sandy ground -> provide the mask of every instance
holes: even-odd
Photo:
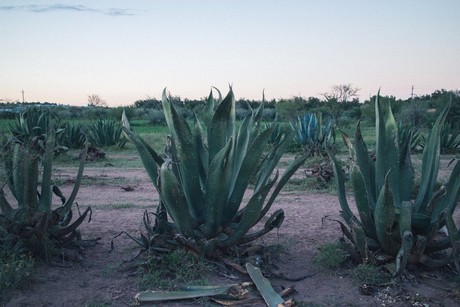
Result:
[[[65,262],[53,264],[39,264],[31,284],[24,289],[11,291],[2,301],[1,306],[132,306],[134,302],[133,296],[138,292],[138,280],[135,272],[118,270],[123,261],[131,259],[139,250],[136,244],[126,236],[119,237],[115,242],[115,250],[109,254],[112,238],[122,230],[134,235],[139,234],[143,227],[142,222],[143,211],[147,209],[151,211],[158,202],[158,195],[143,169],[137,168],[93,167],[89,164],[85,172],[86,183],[81,187],[77,200],[81,209],[91,206],[93,210],[92,222],[83,224],[81,228],[84,239],[101,238],[96,246],[85,249],[83,262]],[[286,218],[279,231],[270,233],[256,244],[280,244],[285,250],[276,261],[277,272],[293,278],[305,277],[295,282],[272,276],[270,280],[276,290],[280,291],[283,287],[294,286],[296,291],[291,297],[304,306],[450,306],[460,305],[460,295],[449,288],[443,272],[429,272],[421,271],[413,273],[416,278],[412,280],[404,280],[396,287],[379,287],[370,295],[364,295],[360,290],[360,285],[352,280],[349,267],[329,272],[313,264],[313,258],[322,244],[335,241],[342,236],[338,223],[330,221],[322,223],[322,217],[329,215],[338,218],[340,209],[336,196],[324,193],[314,193],[303,191],[281,192],[271,211],[281,208],[285,210]],[[55,170],[57,178],[64,182],[63,189],[67,195],[70,191],[72,179],[75,173],[73,169],[61,167]],[[210,304],[202,301],[193,301],[162,303],[154,306],[192,306]],[[210,277],[213,284],[223,284],[236,282],[216,274]],[[248,276],[234,272],[238,282],[250,280]],[[457,208],[456,221],[460,226],[460,214]],[[128,192],[121,188],[130,186],[135,190]],[[264,302],[260,301],[250,306],[264,306]],[[299,170],[299,177],[304,170]]]

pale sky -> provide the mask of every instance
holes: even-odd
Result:
[[[295,0],[239,0],[85,1],[40,1],[0,0],[0,99],[21,100],[23,89],[26,101],[44,101],[75,105],[87,105],[87,95],[97,94],[111,106],[130,105],[136,100],[151,97],[160,98],[163,88],[167,87],[171,94],[193,99],[206,96],[213,85],[226,92],[231,83],[237,98],[261,99],[263,89],[267,99],[291,98],[292,96],[321,97],[321,93],[329,91],[332,85],[349,83],[360,88],[360,98],[364,100],[381,88],[381,93],[404,99],[410,96],[412,84],[416,95],[428,94],[437,89],[455,90],[460,88],[460,0],[395,1]]]

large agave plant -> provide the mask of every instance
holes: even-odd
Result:
[[[62,247],[79,238],[77,228],[91,212],[89,206],[72,224],[72,207],[78,191],[83,172],[85,157],[81,159],[74,187],[69,198],[65,198],[59,188],[53,185],[51,180],[52,174],[53,150],[55,142],[55,133],[53,129],[47,135],[35,136],[25,143],[20,142],[14,138],[10,140],[3,139],[2,158],[4,165],[4,180],[0,187],[0,245],[9,244],[20,245],[38,256],[50,256],[54,247]],[[62,202],[62,206],[52,209],[52,198],[53,194],[57,195]],[[13,206],[8,199],[4,190],[6,186],[18,204]],[[42,157],[42,148],[46,148]]]
[[[332,148],[335,143],[335,130],[330,119],[323,124],[323,119],[321,114],[317,115],[312,113],[307,113],[302,117],[298,117],[296,121],[291,121],[290,124],[291,128],[295,133],[295,140],[304,147],[306,151],[310,156],[326,154],[326,148]]]
[[[150,228],[148,215],[143,217],[150,236],[139,239],[140,243],[156,244],[157,234],[180,234],[181,242],[201,253],[212,257],[218,250],[223,251],[233,246],[251,241],[280,226],[284,219],[283,209],[276,210],[267,220],[260,230],[248,234],[251,228],[255,225],[267,214],[283,186],[304,161],[306,157],[301,157],[292,162],[278,182],[278,172],[271,176],[290,139],[286,136],[274,146],[269,146],[268,141],[272,134],[273,127],[260,132],[256,127],[262,113],[263,106],[245,118],[238,129],[235,120],[235,103],[232,89],[224,99],[215,100],[210,94],[207,108],[212,115],[208,119],[207,134],[204,130],[196,117],[192,126],[179,114],[164,90],[162,100],[165,117],[171,133],[165,157],[161,157],[141,138],[131,131],[125,130],[136,147],[146,170],[160,195],[160,203],[155,226]],[[243,198],[250,182],[255,182],[254,189],[247,203],[243,206]],[[167,215],[172,219],[172,223],[167,222]],[[214,104],[218,105],[214,112]]]
[[[12,134],[19,142],[26,143],[30,142],[34,138],[38,137],[39,138],[45,137],[51,124],[56,132],[56,140],[54,144],[54,154],[56,155],[60,153],[68,151],[68,148],[61,142],[64,125],[59,120],[56,116],[52,115],[48,108],[36,107],[31,107],[20,113],[13,124],[9,125],[9,129]],[[44,152],[44,147],[40,149]]]
[[[452,215],[456,207],[460,192],[460,162],[456,164],[446,185],[436,189],[440,155],[440,131],[446,118],[449,108],[444,109],[437,120],[428,138],[423,151],[421,180],[416,197],[412,198],[414,187],[414,170],[412,166],[410,154],[410,136],[403,145],[398,139],[398,128],[390,106],[384,117],[377,95],[375,103],[376,113],[376,159],[375,164],[370,158],[358,124],[353,142],[344,134],[344,139],[349,149],[354,162],[351,173],[351,179],[358,216],[354,215],[348,203],[344,186],[344,177],[341,171],[340,164],[334,156],[330,154],[334,164],[336,181],[343,218],[348,226],[342,225],[342,229],[350,241],[354,244],[359,255],[363,261],[373,261],[373,251],[380,251],[396,260],[396,275],[401,274],[408,263],[420,263],[429,267],[437,267],[453,261],[459,271],[460,233],[453,220]],[[444,259],[434,260],[429,254],[450,249],[450,255]],[[446,225],[449,233],[446,237],[439,236],[439,230]]]
[[[452,129],[451,124],[449,123],[445,123],[442,128],[441,131],[441,138],[440,143],[441,149],[441,153],[446,154],[455,154],[460,152],[460,130],[456,129]]]
[[[94,146],[98,146],[102,147],[107,146],[115,146],[122,147],[126,144],[126,140],[122,132],[122,126],[117,122],[112,120],[102,119],[98,119],[98,120],[91,122],[88,127],[88,136],[90,141]]]

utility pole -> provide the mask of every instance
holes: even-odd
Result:
[[[414,92],[414,85],[412,85],[411,92],[411,102],[413,100]]]
[[[24,98],[24,90],[22,90],[22,101],[23,105],[25,101]]]

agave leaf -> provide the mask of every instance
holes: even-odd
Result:
[[[411,219],[412,227],[415,233],[422,233],[428,229],[430,225],[431,221],[431,216],[429,216],[423,213],[415,212],[415,208],[414,206]]]
[[[353,222],[352,225],[351,231],[354,243],[363,259],[363,262],[366,263],[370,261],[370,255],[366,239],[366,235],[364,230],[363,227],[355,222]]]
[[[385,117],[385,132],[384,163],[385,171],[388,172],[389,170],[389,182],[390,186],[394,199],[394,203],[396,207],[400,207],[401,203],[400,197],[399,164],[399,150],[398,129],[397,124],[394,118],[393,114],[390,103]]]
[[[434,187],[435,186],[439,168],[440,146],[440,130],[445,121],[450,107],[450,103],[443,110],[437,119],[430,133],[427,141],[425,145],[422,160],[422,165],[423,165],[419,190],[419,192],[415,201],[415,205],[416,211],[424,211],[432,195]]]
[[[255,111],[254,114],[254,119],[253,117],[254,122],[258,125],[261,122],[264,109],[265,105],[265,96],[263,92],[263,97],[262,102],[259,106]]]
[[[412,215],[412,203],[409,201],[403,201],[401,205],[399,220],[399,223],[400,237],[402,241],[404,238],[404,233],[407,231],[411,231],[412,229],[411,227],[412,223],[411,219]]]
[[[281,209],[277,209],[267,220],[265,223],[263,228],[255,232],[250,233],[245,235],[239,242],[239,244],[245,244],[249,242],[253,241],[266,234],[275,228],[279,229],[282,224],[283,223],[285,218],[284,211]]]
[[[249,148],[246,155],[243,160],[233,189],[229,198],[227,205],[223,210],[223,225],[227,225],[231,221],[238,210],[251,177],[255,170],[256,170],[259,159],[265,148],[272,131],[271,129],[267,129],[260,134],[252,143]]]
[[[24,165],[25,157],[24,150],[22,149],[20,144],[15,144],[14,148],[13,159],[13,174],[14,190],[13,194],[14,194],[18,202],[18,207],[24,207]]]
[[[370,208],[375,209],[375,202],[377,197],[376,193],[375,182],[375,166],[373,162],[370,158],[367,147],[363,139],[360,127],[360,122],[358,122],[355,135],[354,144],[356,158],[356,162],[362,175],[363,179],[363,184],[365,188]]]
[[[381,191],[384,184],[386,174],[388,170],[385,169],[385,142],[386,144],[385,137],[385,127],[384,118],[379,98],[380,94],[380,90],[379,89],[375,102],[376,126],[376,187],[376,192]]]
[[[65,227],[60,228],[56,229],[52,232],[52,235],[56,237],[61,237],[66,235],[76,230],[82,223],[86,218],[87,215],[90,214],[89,221],[91,220],[91,216],[92,212],[91,207],[88,207],[84,212],[84,213],[77,218],[73,223]]]
[[[435,206],[434,211],[433,209],[433,214],[437,214],[443,210],[447,210],[450,215],[453,213],[457,205],[457,203],[460,197],[460,163],[458,160],[450,176],[449,180],[446,185],[446,194],[442,196],[439,201],[439,205]]]
[[[452,243],[460,240],[460,233],[455,224],[454,220],[452,216],[448,214],[446,217],[446,224],[448,231],[449,237]]]
[[[356,218],[352,212],[349,206],[346,196],[345,183],[344,185],[345,180],[341,165],[328,148],[326,150],[333,164],[334,175],[336,184],[339,201],[342,210],[341,214],[347,224],[350,225],[351,221]]]
[[[71,194],[67,200],[66,204],[62,207],[64,215],[70,210],[76,197],[83,177],[83,173],[86,160],[86,158],[89,146],[89,142],[87,141],[86,140],[85,148],[83,153],[81,156],[78,170],[73,189],[72,190]]]
[[[40,158],[38,153],[33,148],[29,148],[25,150],[23,165],[24,163],[24,203],[27,208],[27,212],[31,214],[37,210],[38,206],[37,187],[38,189],[38,163]]]
[[[130,131],[124,130],[128,135],[128,136],[131,141],[135,146],[138,152],[145,169],[156,189],[159,191],[158,184],[158,177],[159,167],[163,164],[164,160],[140,137],[134,133]]]
[[[51,184],[52,168],[53,157],[55,145],[55,131],[51,130],[48,134],[43,163],[43,169],[41,189],[41,196],[39,204],[39,211],[43,212],[47,212],[51,209],[52,201],[52,188]]]
[[[232,172],[233,176],[230,188],[232,192],[238,178],[237,174],[238,175],[240,171],[242,165],[245,158],[248,153],[248,150],[250,138],[250,133],[253,122],[252,121],[252,115],[248,115],[242,122],[236,138],[235,150],[232,157],[233,163],[233,168]]]
[[[5,172],[7,184],[14,197],[17,199],[18,198],[16,194],[15,188],[15,184],[13,175],[15,171],[13,166],[14,164],[14,148],[15,148],[14,144],[9,143],[6,141],[2,144],[4,148],[3,155],[3,157],[5,169]]]
[[[444,224],[445,225],[447,213],[445,209],[439,213],[433,221],[433,218],[429,226],[430,227],[427,227],[423,233],[426,236],[427,240],[427,244],[431,243],[434,240],[437,233],[441,228]]]
[[[396,268],[395,277],[397,277],[401,275],[406,267],[409,256],[409,254],[413,244],[413,236],[411,231],[407,230],[403,232],[402,239],[402,244],[400,249],[396,257]]]
[[[290,164],[283,174],[280,180],[271,194],[269,199],[263,209],[261,213],[257,222],[264,217],[267,213],[269,209],[270,209],[276,198],[284,186],[295,172],[297,171],[300,166],[304,164],[305,160],[309,157],[306,155],[297,158]]]
[[[171,217],[177,226],[177,227],[181,233],[187,236],[192,236],[192,226],[193,221],[188,208],[186,199],[179,182],[173,173],[168,167],[170,163],[164,163],[160,169],[161,186],[160,195],[166,208],[168,213]]]
[[[354,166],[351,173],[351,180],[355,201],[363,228],[364,232],[372,239],[376,239],[375,227],[372,213],[371,208],[373,208],[370,204],[368,193],[365,187],[364,177],[357,166]]]
[[[411,149],[412,132],[410,132],[409,135],[402,144],[400,148],[399,163],[399,181],[400,183],[399,188],[401,201],[407,201],[411,199],[414,183],[414,177],[415,177],[410,155]]]
[[[204,133],[199,121],[195,113],[194,114],[194,123],[195,123],[193,131],[193,137],[200,161],[198,164],[199,168],[200,180],[200,186],[204,188],[206,181],[207,176],[209,169],[209,161],[208,150],[204,142],[203,137]]]
[[[202,297],[216,296],[221,295],[225,295],[231,289],[233,285],[229,286],[225,286],[206,289],[186,290],[178,291],[146,291],[136,294],[135,300],[140,303],[149,303],[165,301],[178,300],[190,299]]]
[[[395,246],[392,241],[392,237],[393,225],[395,218],[395,212],[394,199],[390,189],[389,182],[389,177],[387,173],[384,185],[381,190],[377,201],[374,213],[374,221],[376,228],[376,233],[378,240],[382,247],[385,252],[391,255],[395,255]]]
[[[12,215],[13,215],[14,211],[13,207],[11,206],[5,197],[4,193],[3,188],[0,188],[0,208],[2,212],[2,214],[8,218],[9,219],[11,219]]]
[[[169,128],[175,133],[176,137],[173,141],[177,149],[177,156],[180,173],[179,179],[187,201],[187,203],[193,218],[200,221],[204,219],[203,214],[205,210],[205,203],[203,194],[200,183],[200,171],[199,167],[201,160],[198,152],[196,148],[193,136],[190,127],[183,117],[178,114],[174,106],[167,101],[163,101],[163,105],[170,104],[169,111],[171,112],[172,124]]]
[[[60,198],[60,199],[62,203],[62,205],[64,205],[66,201],[66,199],[62,192],[61,191],[57,186],[53,185],[52,188],[53,193]]]
[[[205,200],[206,212],[206,217],[205,232],[207,235],[214,236],[219,230],[222,224],[222,217],[223,209],[227,202],[232,176],[232,166],[233,161],[231,157],[234,148],[232,139],[230,139],[227,144],[214,158],[211,162],[209,169],[208,179],[206,183],[206,196]]]
[[[284,138],[279,144],[277,144],[276,148],[269,153],[262,163],[261,167],[257,176],[257,181],[254,190],[256,191],[264,185],[269,179],[274,169],[278,163],[282,156],[287,146],[289,145],[290,135]]]
[[[231,89],[227,95],[217,108],[212,119],[212,121],[208,131],[208,141],[209,157],[209,161],[212,161],[219,151],[224,148],[228,141],[233,135],[235,131],[235,104],[233,92]]]
[[[237,227],[233,233],[226,239],[221,243],[221,247],[226,247],[234,245],[238,243],[248,231],[259,219],[262,210],[263,204],[269,192],[277,180],[279,174],[276,174],[275,178],[252,196],[243,211],[242,217]]]
[[[264,277],[261,272],[260,269],[254,266],[250,263],[247,263],[245,266],[248,273],[259,291],[264,299],[268,307],[276,307],[284,305],[284,300],[279,294],[275,292],[270,283],[269,280]]]
[[[121,119],[121,123],[123,128],[123,133],[125,137],[129,139],[129,135],[128,134],[125,130],[130,131],[131,129],[129,121],[127,117],[124,108],[123,110]]]

